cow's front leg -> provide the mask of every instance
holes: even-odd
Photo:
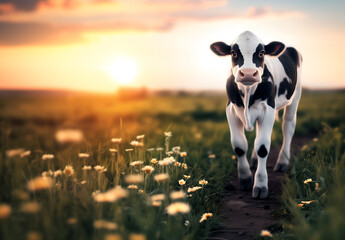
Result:
[[[266,163],[268,155],[270,149],[271,139],[271,135],[274,122],[274,109],[267,107],[265,114],[262,119],[258,120],[257,124],[256,133],[256,137],[254,145],[254,149],[255,149],[258,161],[257,169],[255,175],[254,180],[254,184],[252,193],[252,197],[255,198],[265,199],[268,195],[268,179],[266,167]]]
[[[237,155],[238,163],[237,165],[238,169],[238,176],[240,188],[242,190],[251,190],[252,186],[252,175],[247,159],[246,155],[248,149],[247,140],[244,133],[244,126],[240,119],[237,116],[231,104],[226,108],[226,113],[228,121],[231,134],[231,141],[232,147]]]

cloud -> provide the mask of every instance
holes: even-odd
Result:
[[[119,0],[115,1],[109,0],[37,0],[30,1],[14,0],[0,0],[0,11],[7,13],[0,15],[0,45],[7,45],[50,44],[64,44],[75,43],[86,40],[85,33],[92,32],[105,32],[128,31],[146,32],[149,31],[166,31],[170,30],[177,24],[184,21],[207,21],[225,19],[252,18],[259,18],[269,16],[294,16],[303,16],[300,12],[274,11],[268,7],[251,7],[242,11],[235,11],[229,7],[226,0],[130,0]]]

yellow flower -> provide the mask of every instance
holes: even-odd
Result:
[[[192,176],[188,175],[184,175],[183,174],[184,178],[188,179]]]
[[[131,163],[130,164],[130,165],[135,167],[136,166],[142,165],[143,163],[143,161],[135,161]]]
[[[313,202],[315,202],[315,200],[312,200],[308,201],[301,201],[302,204],[307,204],[308,205]]]
[[[4,219],[8,217],[11,213],[11,209],[12,210],[10,206],[11,205],[6,204],[2,203],[4,204],[0,204],[0,219]]]
[[[81,158],[89,158],[90,156],[90,154],[86,153],[78,153],[78,157]]]
[[[86,184],[87,182],[88,181],[84,180],[80,182],[82,185]]]
[[[147,165],[145,166],[141,169],[141,170],[146,173],[149,174],[153,172],[154,172],[155,169],[151,166]]]
[[[184,164],[183,162],[182,167],[187,170],[188,168],[187,164],[185,162]]]
[[[175,162],[175,159],[172,157],[169,157],[165,158],[163,160],[159,160],[158,163],[158,164],[162,166],[166,166],[171,164]]]
[[[232,159],[235,160],[236,159],[236,155],[232,155]]]
[[[68,165],[66,165],[64,170],[63,171],[64,174],[68,176],[70,176],[74,174],[74,170],[72,166]]]
[[[123,138],[113,138],[112,137],[111,142],[116,143],[121,143],[122,139]]]
[[[163,174],[158,174],[154,176],[154,178],[157,182],[161,182],[167,180],[169,176],[167,173],[161,173]]]
[[[56,141],[62,144],[73,143],[77,143],[82,141],[84,137],[82,131],[74,129],[67,129],[63,130],[60,130],[56,132],[55,137]]]
[[[7,150],[6,152],[6,156],[10,158],[12,157],[21,156],[21,154],[23,154],[25,150],[23,149],[10,149],[12,150]]]
[[[121,188],[121,186],[118,186],[114,188],[107,191],[108,192],[101,193],[97,192],[93,194],[93,197],[96,202],[115,202],[120,199],[123,198],[127,197],[128,193],[129,192],[125,189]]]
[[[107,171],[107,170],[108,169],[103,166],[97,165],[93,168],[99,173],[103,173]]]
[[[53,172],[50,170],[42,172],[41,176],[44,177],[49,177],[53,175]]]
[[[118,150],[114,148],[110,148],[109,151],[113,154],[115,154],[117,151]]]
[[[121,235],[117,234],[107,234],[106,236],[105,234],[104,240],[122,240],[122,239]]]
[[[180,179],[179,182],[180,185],[185,185],[186,182],[184,181],[186,180]]]
[[[157,207],[161,206],[162,202],[161,204],[161,201],[153,201],[152,204],[153,207]]]
[[[77,218],[73,218],[75,217],[67,219],[67,223],[71,225],[73,225],[77,223],[78,222]]]
[[[190,192],[194,192],[201,189],[203,187],[195,186],[197,187],[188,188],[187,192],[190,193]]]
[[[26,202],[21,205],[20,211],[25,213],[29,213],[33,214],[38,212],[41,208],[41,205],[39,203],[35,202]]]
[[[50,160],[54,158],[54,155],[52,154],[43,154],[42,156],[42,160]]]
[[[313,141],[316,142],[320,139],[317,138],[313,138]]]
[[[138,193],[141,194],[145,193],[144,192],[144,190],[140,189],[139,189]]]
[[[37,177],[33,179],[28,181],[27,186],[28,190],[33,191],[37,191],[51,188],[53,183],[51,178],[47,177]]]
[[[202,185],[207,185],[208,183],[209,182],[203,179],[199,181],[199,184]]]
[[[90,166],[85,166],[87,165],[83,166],[82,170],[87,171],[87,170],[91,170],[93,168]]]
[[[128,189],[138,189],[138,186],[136,185],[130,185],[129,184]]]
[[[181,202],[177,202],[170,204],[166,209],[167,213],[170,215],[176,215],[178,213],[188,213],[190,211],[190,207],[187,203]]]
[[[128,240],[146,240],[146,236],[142,234],[132,234],[130,235]]]
[[[213,216],[213,214],[211,213],[204,213],[201,218],[199,222],[201,223],[202,222]]]
[[[308,180],[307,178],[304,182],[304,184],[306,184],[312,182],[312,179],[310,177]]]
[[[132,152],[134,150],[131,148],[129,149],[125,149],[126,152]]]
[[[152,158],[151,163],[156,164],[158,162],[156,158]]]
[[[180,155],[182,157],[186,157],[187,155],[187,153],[185,152],[181,152]]]
[[[169,138],[173,135],[172,134],[169,130],[169,132],[164,132],[165,137]]]
[[[137,174],[131,174],[133,175],[128,175],[125,177],[125,181],[130,184],[136,184],[140,183],[144,181],[144,179],[143,175]]]
[[[262,230],[260,235],[264,237],[272,237],[271,231],[270,233],[268,230]]]
[[[61,170],[57,170],[55,171],[54,171],[53,175],[55,178],[62,175],[62,171]]]
[[[156,195],[152,195],[150,198],[152,202],[153,200],[153,202],[156,201],[163,201],[165,199],[165,195],[163,194],[154,194]]]
[[[181,165],[181,163],[179,162],[175,162],[175,164],[173,164],[177,167],[180,167]]]
[[[27,151],[26,151],[22,153],[21,153],[20,157],[22,158],[27,157],[31,154],[31,151],[29,150]]]
[[[315,189],[316,191],[320,191],[319,184],[317,183],[315,183]]]
[[[135,138],[139,139],[137,140],[144,139],[145,135],[139,135]]]
[[[181,199],[185,198],[186,197],[186,193],[183,191],[175,191],[170,193],[170,197],[172,200]]]
[[[115,230],[118,228],[117,224],[115,223],[104,220],[100,219],[102,220],[95,220],[93,224],[94,228],[98,229],[102,229]]]
[[[300,207],[303,207],[304,204],[300,203],[302,204],[296,204]]]
[[[216,155],[214,154],[209,154],[208,158],[209,157],[211,159],[215,159]]]

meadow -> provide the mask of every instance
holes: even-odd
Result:
[[[207,239],[214,228],[221,224],[217,207],[226,181],[230,175],[236,173],[236,159],[229,142],[230,136],[224,110],[227,101],[225,94],[189,94],[183,93],[165,96],[157,95],[124,100],[112,95],[77,93],[51,93],[11,94],[0,94],[1,151],[0,162],[0,239]],[[285,185],[282,200],[285,231],[274,234],[274,238],[289,239],[303,239],[311,233],[323,236],[332,230],[336,237],[345,236],[342,232],[344,220],[338,208],[344,200],[344,141],[345,125],[344,92],[316,92],[304,91],[299,110],[296,136],[320,135],[319,139],[308,146],[294,159],[295,164]],[[272,137],[272,147],[282,143],[280,123],[276,123]],[[254,132],[248,134],[249,148],[253,146]],[[300,207],[300,201],[316,200]],[[304,180],[311,178],[314,185],[304,184]],[[315,190],[315,183],[319,184],[320,190]]]

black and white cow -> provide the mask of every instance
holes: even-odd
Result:
[[[283,122],[282,126],[283,134],[283,143],[274,171],[287,171],[289,167],[290,151],[291,141],[295,130],[297,109],[301,94],[301,82],[300,77],[302,58],[295,48],[287,47],[281,42],[272,42],[266,45],[255,35],[251,31],[244,32],[230,45],[220,42],[213,43],[210,47],[213,52],[220,56],[231,56],[231,64],[230,77],[228,78],[226,86],[228,98],[228,104],[226,109],[226,113],[231,133],[231,144],[238,158],[238,173],[241,190],[249,190],[252,186],[252,175],[246,156],[248,148],[247,141],[244,133],[244,129],[251,132],[256,121],[256,136],[250,164],[253,168],[257,165],[252,192],[252,198],[266,198],[268,194],[268,178],[266,168],[266,162],[270,147],[271,139],[271,134],[276,114],[278,110],[284,108]]]

